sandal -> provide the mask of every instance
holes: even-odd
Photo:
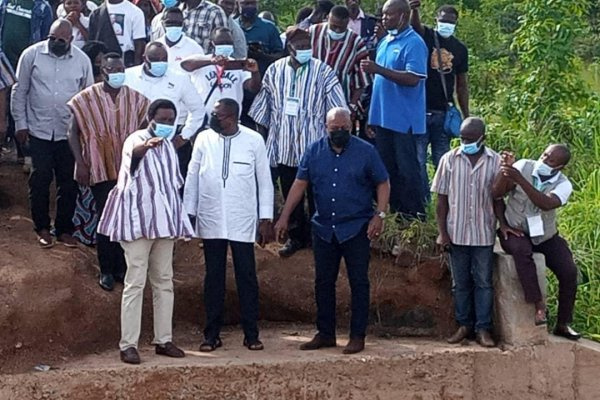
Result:
[[[264,345],[263,344],[260,340],[256,339],[250,342],[249,340],[245,339],[244,340],[243,345],[249,349],[250,350],[255,351],[259,351],[264,349]]]
[[[536,310],[535,317],[535,325],[537,326],[546,325],[547,323],[546,313],[545,310],[543,310],[539,309],[541,310]]]
[[[211,352],[223,346],[223,344],[220,338],[216,338],[214,341],[210,341],[206,340],[201,344],[199,350],[202,352]]]

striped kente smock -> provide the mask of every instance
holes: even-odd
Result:
[[[449,210],[447,220],[447,231],[453,244],[461,246],[489,246],[494,245],[496,221],[493,206],[492,186],[495,178],[500,169],[501,158],[499,154],[486,147],[482,155],[474,167],[466,155],[458,148],[449,151],[442,157],[433,181],[431,191],[435,193],[448,196]]]
[[[312,48],[314,57],[326,63],[335,71],[342,86],[347,100],[350,101],[353,90],[367,87],[371,82],[370,75],[360,69],[360,61],[368,57],[368,51],[364,42],[360,36],[348,29],[344,39],[336,41],[330,39],[328,32],[328,23],[322,23],[320,24],[312,25],[309,30],[311,37]]]
[[[158,146],[147,151],[132,174],[131,170],[133,149],[153,136],[146,130],[140,130],[128,137],[123,147],[123,156],[117,184],[110,193],[98,227],[98,232],[110,237],[111,241],[132,241],[143,238],[150,240],[165,238],[173,238],[192,237],[193,230],[188,217],[183,210],[182,200],[179,191],[183,184],[183,179],[180,173],[177,153],[171,141],[165,140]]]
[[[78,124],[80,132],[80,142],[82,149],[82,156],[90,171],[90,185],[117,179],[121,160],[123,144],[128,136],[139,129],[145,121],[146,113],[150,103],[144,95],[126,86],[121,87],[114,103],[111,97],[103,88],[103,83],[98,83],[85,89],[73,97],[68,104]]]
[[[290,65],[290,57],[285,57],[270,65],[264,76],[261,89],[254,101],[248,115],[257,123],[268,128],[267,151],[271,166],[275,167],[279,164],[292,167],[297,167],[305,150],[310,144],[327,135],[325,124],[327,111],[335,107],[348,107],[343,91],[335,72],[326,64],[314,58],[308,62],[296,71]],[[287,97],[298,98],[299,102],[298,116],[285,115],[285,106]]]

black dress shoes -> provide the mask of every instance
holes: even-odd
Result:
[[[556,325],[555,330],[554,328],[553,334],[557,336],[563,337],[570,340],[576,341],[580,339],[581,338],[581,334],[573,330],[570,326],[565,324],[566,325]]]
[[[99,284],[101,288],[107,291],[112,291],[114,288],[114,279],[112,275],[108,274],[101,274],[99,281]]]
[[[317,334],[311,341],[305,343],[300,346],[300,350],[317,350],[323,348],[327,348],[336,347],[336,339],[334,338],[331,339],[325,338]]]
[[[130,364],[140,364],[141,361],[139,355],[138,351],[134,347],[130,347],[125,350],[120,352],[120,357],[122,362]]]
[[[286,258],[291,256],[294,254],[303,247],[301,243],[295,240],[289,239],[288,239],[284,245],[278,252],[279,255]]]

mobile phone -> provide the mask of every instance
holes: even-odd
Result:
[[[225,70],[239,70],[244,69],[245,66],[247,61],[246,59],[240,59],[238,60],[227,60],[225,66]]]

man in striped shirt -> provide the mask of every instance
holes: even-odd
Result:
[[[125,69],[123,59],[116,53],[109,53],[103,57],[101,72],[104,80],[84,90],[72,98],[68,104],[73,115],[69,131],[69,143],[75,158],[75,178],[80,185],[90,186],[95,199],[98,215],[102,214],[108,195],[117,182],[123,144],[128,135],[141,128],[145,121],[149,100],[140,93],[124,85]],[[97,234],[97,252],[100,269],[100,286],[105,290],[109,291],[113,289],[115,281],[123,282],[125,271],[125,262],[122,249],[118,243],[111,242],[106,235]]]
[[[186,354],[172,343],[173,283],[172,279],[173,273],[172,264],[174,243],[177,238],[192,237],[193,229],[184,210],[179,190],[183,185],[183,179],[179,171],[177,155],[173,142],[169,138],[174,134],[177,108],[170,100],[160,99],[150,104],[147,115],[149,123],[148,129],[136,131],[127,138],[123,146],[123,155],[117,184],[110,193],[98,227],[98,232],[108,236],[114,241],[119,241],[124,250],[127,266],[121,309],[121,339],[119,344],[121,360],[126,363],[139,364],[140,358],[137,350],[141,327],[143,294],[147,276],[152,284],[154,316],[154,341],[156,354],[180,358]]]
[[[491,347],[495,345],[491,335],[493,296],[492,276],[494,259],[493,248],[495,242],[496,212],[500,214],[503,207],[502,200],[494,201],[492,189],[495,178],[500,169],[501,159],[500,155],[485,146],[485,124],[480,118],[467,118],[461,126],[461,147],[448,152],[443,156],[433,181],[431,191],[438,194],[437,221],[439,233],[437,243],[450,253],[450,266],[452,272],[456,322],[460,325],[456,333],[448,339],[448,343],[459,343],[475,331],[477,342],[484,347]]]
[[[272,167],[277,167],[283,194],[286,199],[297,173],[298,166],[305,149],[312,143],[327,135],[325,120],[328,110],[337,107],[348,108],[342,88],[334,71],[326,64],[311,57],[312,53],[309,33],[299,28],[291,28],[287,35],[287,47],[290,55],[273,63],[267,70],[260,91],[251,107],[249,115],[264,131],[268,130],[267,153]],[[291,216],[291,224],[294,228],[289,230],[289,239],[279,253],[282,257],[289,257],[310,242],[310,226],[304,210],[304,202],[300,201]],[[309,192],[309,206],[313,207],[311,196]]]
[[[364,42],[358,35],[348,29],[349,17],[348,9],[343,6],[334,6],[330,12],[327,23],[312,25],[309,30],[311,37],[311,43],[314,57],[326,63],[335,71],[344,91],[345,96],[355,120],[358,108],[357,104],[364,90],[371,82],[370,76],[360,68],[360,60],[368,58],[368,52]]]

